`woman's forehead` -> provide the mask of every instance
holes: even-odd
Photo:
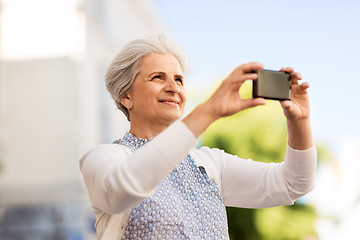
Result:
[[[165,72],[163,73],[169,72],[169,71],[174,73],[175,74],[181,74],[183,73],[179,63],[176,57],[170,54],[155,53],[151,53],[151,54],[145,56],[142,60],[140,66],[140,70],[146,71],[159,72]]]

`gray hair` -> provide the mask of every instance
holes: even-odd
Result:
[[[107,71],[105,78],[106,88],[115,102],[116,106],[124,113],[130,122],[129,110],[121,104],[120,99],[126,96],[133,86],[136,78],[139,72],[141,61],[145,56],[152,53],[171,54],[177,59],[183,72],[185,72],[186,68],[185,58],[181,49],[172,41],[163,36],[153,36],[146,39],[138,39],[130,42],[114,57]]]

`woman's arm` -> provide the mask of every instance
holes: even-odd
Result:
[[[245,81],[250,79],[256,81],[257,77],[256,71],[263,69],[263,65],[258,63],[248,63],[239,66],[225,79],[213,95],[205,102],[196,107],[190,114],[182,120],[190,129],[196,137],[200,136],[213,122],[222,117],[229,116],[248,108],[266,104],[265,100],[261,98],[249,99],[242,99],[239,93],[239,89]],[[307,90],[309,87],[309,83],[305,83],[299,84],[298,81],[302,79],[301,75],[297,73],[291,68],[282,68],[281,71],[285,71],[291,73],[292,85],[292,101],[287,100],[280,102],[287,120],[288,132],[288,142],[291,147],[298,150],[302,150],[310,148],[314,143],[312,137],[310,122],[310,105]]]
[[[287,120],[288,134],[288,144],[287,153],[283,164],[269,164],[240,159],[236,157],[222,152],[218,158],[222,160],[220,168],[222,179],[222,191],[225,203],[232,206],[247,207],[267,207],[288,204],[292,204],[296,199],[310,191],[312,189],[316,165],[316,151],[312,137],[310,122],[309,118],[310,114],[309,100],[307,90],[310,84],[306,83],[299,84],[298,81],[301,80],[301,75],[290,68],[284,68],[280,71],[285,71],[290,73],[292,81],[292,100],[280,102]],[[255,63],[249,63],[238,67],[221,85],[212,97],[206,102],[198,107],[188,116],[183,120],[197,137],[213,122],[219,118],[230,115],[247,108],[254,106],[265,104],[265,99],[241,99],[239,93],[239,89],[244,81],[247,79],[257,80],[257,75],[251,72],[262,69],[262,65]]]
[[[152,194],[157,184],[161,182],[189,152],[196,143],[196,139],[192,133],[181,121],[177,121],[141,148],[132,154],[128,152],[121,146],[114,144],[101,145],[91,150],[82,157],[80,161],[80,167],[93,207],[97,208],[104,212],[111,214],[115,214],[120,213],[129,208],[134,207]]]
[[[207,154],[213,158],[217,158],[219,162],[218,166],[221,176],[221,189],[225,204],[229,206],[252,208],[262,208],[293,204],[295,200],[312,190],[314,182],[314,178],[316,167],[316,150],[314,146],[306,150],[296,150],[287,145],[286,155],[283,163],[265,163],[242,159],[236,156],[228,154],[216,149],[209,149]]]
[[[309,83],[305,82],[300,85],[298,81],[302,79],[302,76],[298,73],[294,72],[293,68],[283,68],[279,71],[285,71],[291,74],[292,84],[291,83],[292,99],[291,101],[288,100],[280,102],[284,112],[285,117],[287,118],[288,136],[288,144],[293,148],[299,150],[304,150],[309,148],[314,145],[311,128],[310,121],[310,106],[308,94],[307,90],[309,87]]]
[[[205,102],[196,107],[190,114],[183,119],[183,121],[189,128],[197,138],[206,130],[206,128],[219,118],[232,115],[242,110],[252,107],[265,104],[266,102],[263,98],[247,99],[242,99],[239,93],[239,89],[246,80],[257,80],[257,75],[256,71],[263,69],[263,64],[253,62],[241,65],[234,70],[222,83],[212,96]]]

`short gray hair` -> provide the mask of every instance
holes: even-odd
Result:
[[[186,61],[182,51],[175,43],[164,36],[160,35],[161,36],[152,36],[145,39],[139,39],[129,42],[113,59],[107,71],[105,78],[106,88],[115,102],[118,109],[120,109],[126,116],[130,122],[129,110],[121,104],[120,99],[126,96],[133,86],[140,67],[141,61],[145,56],[152,53],[171,54],[177,59],[183,72],[186,72]]]

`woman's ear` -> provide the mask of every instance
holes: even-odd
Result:
[[[131,110],[132,106],[132,101],[129,95],[127,93],[127,95],[121,98],[120,97],[120,102],[123,106],[129,110]]]

